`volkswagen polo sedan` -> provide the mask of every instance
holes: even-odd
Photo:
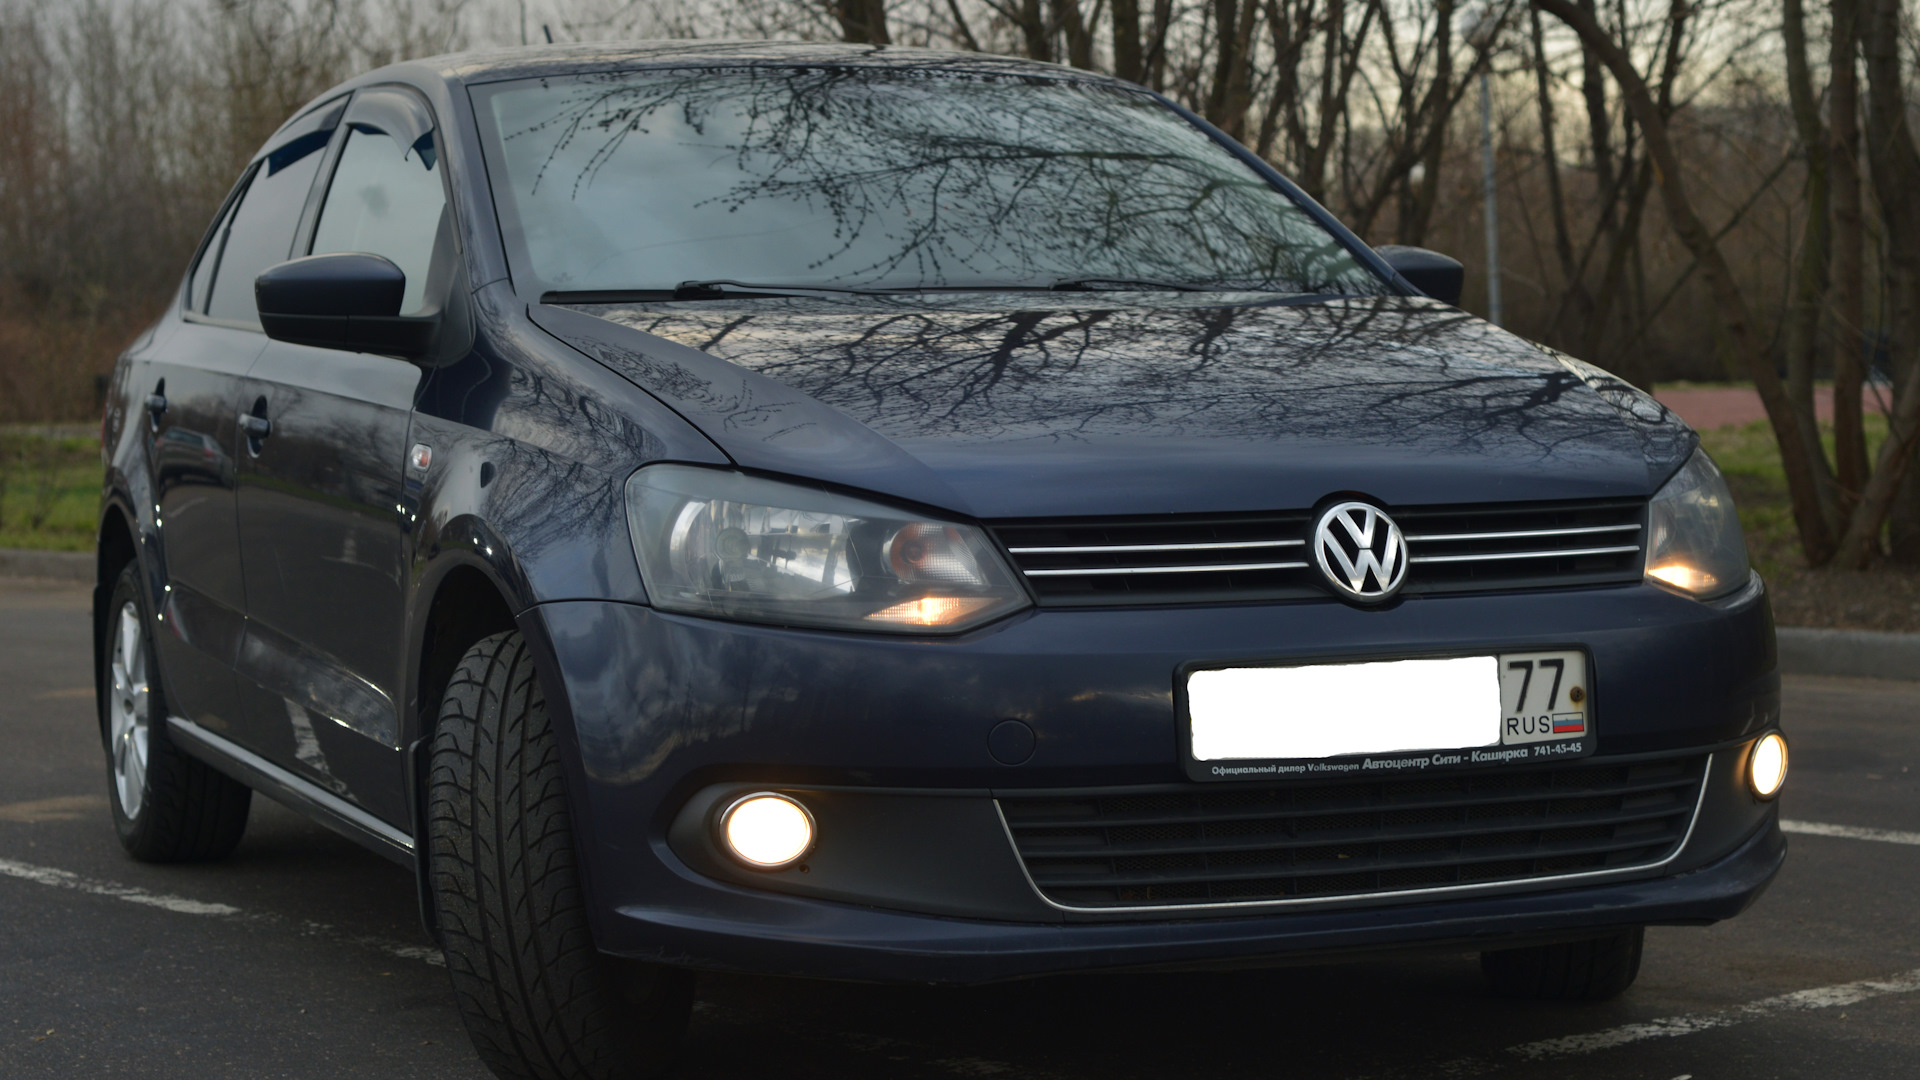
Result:
[[[1723,480],[1686,425],[1629,384],[1458,311],[1459,264],[1420,249],[1372,250],[1260,159],[1160,95],[1086,72],[969,54],[822,45],[678,45],[518,49],[403,63],[348,81],[289,119],[239,176],[165,314],[121,359],[111,380],[95,613],[101,727],[119,839],[140,860],[215,859],[235,846],[257,790],[409,867],[480,1055],[502,1076],[651,1076],[670,1062],[702,969],[880,981],[977,982],[1067,972],[1299,962],[1402,947],[1478,953],[1494,991],[1537,998],[1604,999],[1633,982],[1647,924],[1705,924],[1741,913],[1782,865],[1775,796],[1786,772],[1772,621]]]

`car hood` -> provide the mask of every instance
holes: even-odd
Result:
[[[1274,300],[1253,294],[1055,294],[1032,297],[1006,293],[942,298],[757,299],[614,306],[534,306],[536,323],[663,400],[704,432],[742,467],[813,478],[988,519],[1298,509],[1338,492],[1365,495],[1390,506],[1647,495],[1683,462],[1696,443],[1690,430],[1650,397],[1608,375],[1431,300],[1397,297]]]

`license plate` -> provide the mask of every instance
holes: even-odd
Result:
[[[1470,767],[1585,756],[1593,752],[1591,690],[1585,653],[1576,649],[1476,656],[1337,664],[1206,669],[1189,672],[1186,683],[1188,771],[1195,779],[1244,779],[1271,776],[1418,771],[1433,768]]]

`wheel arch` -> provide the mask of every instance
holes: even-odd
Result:
[[[96,541],[96,570],[92,601],[93,678],[97,698],[100,693],[99,682],[104,663],[110,600],[120,572],[129,561],[139,561],[139,550],[129,513],[117,499],[109,498],[101,516]],[[104,724],[104,714],[97,708],[95,718]]]
[[[445,553],[422,574],[416,594],[418,615],[409,638],[410,715],[405,745],[407,797],[421,919],[431,937],[439,939],[432,900],[426,805],[432,739],[436,732],[440,701],[460,659],[474,643],[494,633],[518,628],[516,613],[525,607],[494,561],[506,555],[504,549],[475,547]]]

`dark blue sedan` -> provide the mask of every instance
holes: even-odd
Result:
[[[1097,969],[1278,963],[1399,947],[1475,952],[1498,993],[1602,1000],[1632,984],[1646,924],[1704,924],[1742,912],[1785,857],[1773,801],[1786,772],[1772,617],[1723,480],[1689,428],[1633,386],[1458,311],[1459,264],[1421,249],[1371,250],[1262,161],[1163,97],[1090,73],[970,54],[851,47],[678,45],[518,49],[399,64],[342,84],[286,122],[239,177],[167,312],[119,361],[108,408],[96,616],[101,723],[120,841],[145,861],[219,858],[238,841],[257,790],[410,867],[480,1054],[502,1077],[644,1077],[669,1067],[700,969],[852,979],[971,982]]]

